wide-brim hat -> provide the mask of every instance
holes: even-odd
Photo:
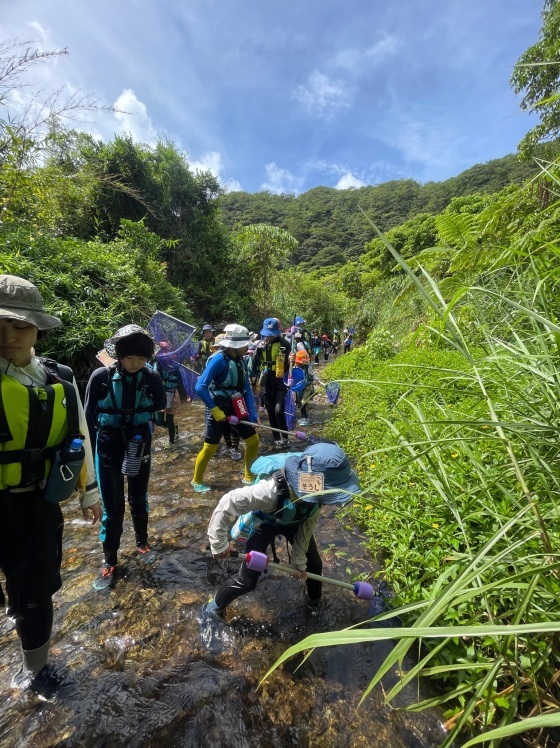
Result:
[[[219,343],[221,348],[230,348],[234,349],[247,348],[251,342],[250,335],[248,329],[242,325],[233,324],[225,326],[223,336]]]
[[[344,503],[361,490],[359,480],[343,450],[338,445],[320,442],[309,447],[299,456],[292,456],[287,459],[284,468],[287,480],[295,494],[304,501],[322,504]],[[299,479],[300,473],[322,473],[324,477],[324,490],[330,492],[317,495],[304,492],[299,490]]]
[[[130,324],[121,328],[110,338],[105,341],[104,348],[110,357],[114,359],[118,359],[117,346],[120,340],[124,345],[125,338],[131,338],[127,342],[127,347],[132,349],[124,355],[135,355],[144,357],[149,359],[158,353],[160,347],[153,337],[147,330],[136,324]],[[121,357],[124,357],[121,350]],[[129,347],[128,342],[131,342]]]
[[[34,325],[39,330],[49,330],[61,325],[61,320],[49,314],[45,311],[42,297],[38,289],[30,282],[17,276],[7,275],[0,275],[0,318],[7,319],[13,319]]]

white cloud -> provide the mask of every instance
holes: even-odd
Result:
[[[459,135],[451,123],[448,123],[443,113],[432,112],[426,119],[421,118],[403,120],[393,128],[392,132],[384,137],[385,142],[399,149],[407,161],[415,162],[431,166],[448,167],[457,162],[457,156],[467,138],[463,135]]]
[[[223,160],[221,154],[217,151],[210,151],[196,161],[189,159],[189,164],[194,171],[210,171],[218,180],[222,186],[227,192],[238,191],[242,189],[240,182],[232,178],[225,178],[222,173],[224,168]]]
[[[344,50],[337,54],[332,63],[332,67],[344,69],[354,74],[365,72],[368,68],[378,65],[385,60],[395,54],[399,47],[399,40],[394,36],[386,33],[377,43],[363,50],[355,49],[350,49]]]
[[[317,70],[314,70],[309,77],[307,85],[302,84],[297,87],[292,94],[293,98],[300,102],[308,111],[317,113],[322,116],[331,116],[334,110],[348,107],[350,103],[347,89],[342,82],[330,78]]]
[[[157,140],[157,131],[152,122],[144,103],[138,99],[136,95],[132,89],[124,89],[113,105],[117,111],[113,114],[119,125],[116,130],[122,133],[126,132],[130,134],[135,142],[151,145],[155,144]]]
[[[201,157],[201,159],[196,161],[189,159],[189,164],[194,171],[210,171],[215,177],[219,178],[223,168],[223,161],[220,153],[216,151],[210,151]]]
[[[278,166],[274,161],[265,165],[267,180],[261,186],[260,190],[266,190],[274,194],[279,194],[298,193],[301,186],[301,180],[293,175],[289,171]]]
[[[350,172],[348,172],[341,177],[335,186],[335,189],[347,189],[352,187],[356,188],[365,186],[365,182],[364,182],[356,177]]]
[[[44,43],[49,41],[51,35],[49,30],[48,32],[38,21],[32,21],[27,24],[40,36],[40,41]]]
[[[365,50],[364,57],[374,64],[378,64],[396,53],[399,47],[399,42],[397,38],[391,35],[387,34],[374,45]]]

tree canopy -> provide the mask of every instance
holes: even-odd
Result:
[[[525,51],[518,61],[511,77],[511,83],[515,93],[522,94],[521,108],[538,115],[540,122],[527,133],[519,145],[520,154],[525,157],[532,156],[538,143],[557,138],[560,134],[560,0],[545,0],[542,16],[543,21],[539,40]]]

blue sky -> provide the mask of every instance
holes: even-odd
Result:
[[[34,69],[32,78],[46,90],[66,86],[96,95],[122,112],[96,115],[81,127],[107,140],[115,133],[130,132],[135,139],[150,144],[168,136],[187,154],[193,168],[210,168],[228,189],[299,193],[319,185],[343,188],[411,177],[421,182],[446,179],[469,167],[515,151],[518,142],[535,121],[521,110],[508,81],[519,55],[538,38],[543,0],[240,0],[2,0],[2,39],[36,40],[43,49],[68,47],[70,56]]]

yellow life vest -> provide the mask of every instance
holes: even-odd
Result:
[[[50,472],[55,449],[66,440],[68,433],[67,393],[69,387],[74,388],[65,382],[47,384],[42,387],[28,386],[22,384],[12,377],[0,373],[0,490],[33,485],[46,479]],[[76,404],[73,398],[70,407]]]

